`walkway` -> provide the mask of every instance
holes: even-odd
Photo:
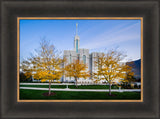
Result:
[[[49,83],[20,83],[20,85],[49,85]],[[51,85],[74,85],[74,83],[51,83]]]
[[[109,89],[69,89],[65,88],[67,89],[55,88],[51,88],[52,91],[80,91],[95,92],[109,92]],[[141,92],[141,89],[119,89],[121,90],[117,89],[113,89],[110,91],[115,92]],[[49,88],[42,88],[28,87],[20,87],[20,89],[25,89],[40,90],[49,90]]]
[[[49,85],[49,83],[20,83],[20,85]],[[51,85],[76,85],[73,83],[51,83]],[[95,84],[98,85],[106,85],[106,84]],[[85,84],[88,85],[95,85],[93,84]],[[82,84],[76,84],[79,85],[84,85]],[[107,86],[108,85],[110,84],[107,84]]]

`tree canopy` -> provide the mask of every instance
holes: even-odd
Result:
[[[95,82],[99,81],[104,80],[108,83],[109,83],[110,87],[110,96],[111,94],[111,87],[112,83],[116,81],[117,80],[123,79],[125,80],[128,73],[130,75],[128,76],[132,76],[135,74],[131,71],[132,69],[132,67],[128,65],[127,64],[122,62],[122,60],[127,56],[125,55],[121,52],[115,50],[111,50],[109,51],[105,54],[106,53],[103,53],[96,58],[95,63],[96,69],[94,73],[93,72],[93,76],[95,80],[94,80]]]
[[[29,58],[21,63],[21,67],[26,76],[31,76],[31,75],[36,79],[40,79],[42,82],[48,80],[59,80],[61,78],[62,74],[61,65],[62,67],[63,59],[60,58],[59,55],[55,49],[55,47],[48,42],[49,41],[43,40],[40,42],[40,49],[36,50],[36,54],[30,58]]]
[[[60,57],[60,53],[55,49],[54,45],[51,45],[49,41],[43,40],[40,43],[40,48],[36,50],[35,54],[33,55],[29,58],[25,60],[21,63],[21,68],[24,73],[25,73],[26,77],[31,77],[31,76],[35,79],[40,80],[42,82],[48,81],[49,83],[49,96],[50,94],[51,81],[55,80],[59,80],[62,76],[63,75],[62,64],[64,60],[61,58]]]
[[[65,69],[65,76],[68,77],[73,77],[74,78],[76,82],[76,87],[77,85],[77,81],[80,77],[81,78],[87,79],[85,78],[90,77],[90,74],[88,70],[87,72],[87,65],[82,62],[83,61],[78,60],[74,60],[73,62],[67,65],[66,64],[64,71]]]

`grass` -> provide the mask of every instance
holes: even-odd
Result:
[[[59,100],[74,100],[78,99],[82,100],[84,99],[93,100],[111,100],[109,99],[118,100],[116,99],[125,100],[139,100],[140,98],[140,92],[113,92],[111,93],[115,95],[116,96],[107,96],[108,92],[80,92],[64,91],[51,91],[56,93],[56,95],[52,96],[43,96],[42,94],[46,92],[47,92],[49,91],[35,90],[30,90],[24,89],[20,89],[20,100],[48,100],[52,99]]]
[[[68,88],[73,89],[109,89],[109,86],[107,85],[81,85],[76,88],[75,85],[68,85]],[[36,87],[43,88],[47,88],[50,86],[46,85],[20,85],[20,87]],[[51,88],[66,88],[66,85],[51,85]],[[112,89],[118,89],[118,86],[112,86]]]

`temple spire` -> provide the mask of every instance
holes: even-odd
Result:
[[[76,23],[76,37],[78,34],[78,23]]]
[[[76,53],[78,53],[79,47],[79,41],[80,39],[78,35],[78,23],[76,23],[76,34],[74,38],[74,48],[76,51]]]

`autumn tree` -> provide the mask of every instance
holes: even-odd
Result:
[[[20,71],[19,76],[20,82],[24,82],[32,80],[31,79],[31,77],[27,78],[25,74],[24,73]]]
[[[121,79],[121,82],[124,83],[131,84],[129,83],[136,82],[136,78],[134,76],[134,72],[130,71],[131,72],[126,72],[126,75],[124,79]]]
[[[76,87],[78,87],[77,84],[77,82],[79,78],[82,78],[87,79],[85,78],[90,77],[89,71],[87,71],[87,65],[82,62],[83,61],[78,60],[74,60],[73,62],[65,66],[64,71],[65,69],[65,76],[68,77],[73,77],[74,78],[76,83]]]
[[[126,64],[131,67],[133,67],[131,68],[133,69],[128,71],[126,71],[126,75],[125,78],[120,80],[121,83],[124,84],[125,87],[128,86],[126,87],[131,86],[132,83],[136,82],[136,80],[135,76],[136,76],[133,71],[131,71],[135,68],[135,66],[134,62],[127,62]],[[130,85],[129,86],[129,84],[130,84]]]
[[[130,72],[130,76],[134,75],[135,74],[131,71],[132,69],[132,67],[131,67],[125,63],[122,63],[122,60],[127,56],[123,54],[123,53],[116,50],[111,50],[106,53],[102,53],[98,58],[96,58],[97,60],[95,62],[96,70],[93,74],[93,78],[94,76],[95,81],[99,81],[104,80],[108,83],[109,83],[109,95],[111,95],[111,86],[115,80],[126,79],[126,75],[129,71]]]
[[[25,80],[26,82],[28,78],[31,82],[32,78],[32,73],[30,69],[31,69],[30,64],[30,62],[26,59],[27,60],[23,60],[20,65],[20,71],[21,69],[20,74],[24,73],[23,74],[25,78]],[[20,78],[21,78],[21,77],[20,76]]]
[[[59,53],[55,48],[53,45],[51,45],[49,41],[43,40],[40,43],[40,48],[37,50],[36,50],[35,54],[30,57],[32,58],[29,58],[21,63],[21,68],[25,74],[25,75],[29,77],[29,76],[33,76],[34,79],[41,80],[41,82],[49,81],[49,91],[48,95],[52,94],[51,93],[51,89],[50,91],[51,86],[51,82],[54,80],[59,80],[61,78],[62,74],[62,67],[63,59],[61,59]]]

